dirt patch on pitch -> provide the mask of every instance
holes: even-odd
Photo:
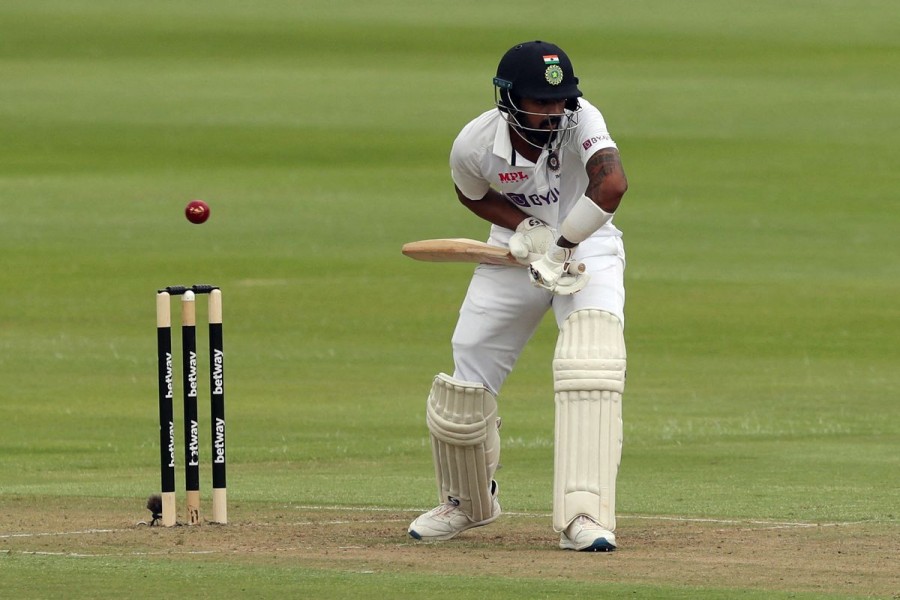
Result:
[[[310,568],[350,572],[394,572],[416,570],[422,573],[713,587],[717,588],[795,591],[898,598],[900,553],[897,544],[900,528],[896,523],[806,524],[622,516],[618,532],[619,551],[612,553],[577,553],[559,550],[548,515],[506,514],[489,527],[467,531],[452,541],[424,545],[406,537],[406,526],[415,513],[360,509],[327,509],[290,506],[232,505],[229,525],[162,528],[137,523],[149,517],[131,502],[102,500],[64,504],[57,499],[5,498],[0,511],[0,554],[23,553],[133,557],[171,556],[218,557],[224,561],[247,562],[261,559]]]

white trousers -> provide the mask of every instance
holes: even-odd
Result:
[[[495,396],[499,395],[502,385],[514,366],[524,346],[534,333],[547,311],[552,308],[559,328],[571,312],[584,309],[604,310],[618,317],[624,326],[624,278],[625,258],[623,245],[620,237],[602,237],[586,239],[576,250],[575,259],[584,263],[590,280],[586,287],[574,295],[558,296],[531,284],[526,268],[480,265],[476,268],[461,308],[452,340],[455,379],[483,383]]]

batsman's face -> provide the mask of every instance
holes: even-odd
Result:
[[[524,112],[525,126],[534,129],[549,131],[558,129],[565,111],[566,100],[542,100],[523,98],[520,105],[520,109]]]

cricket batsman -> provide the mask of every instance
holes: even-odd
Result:
[[[555,438],[552,521],[562,549],[581,551],[615,551],[615,490],[622,445],[622,400],[626,369],[624,333],[624,247],[613,217],[628,186],[618,151],[600,111],[582,97],[571,61],[561,48],[542,40],[514,45],[500,60],[494,80],[495,106],[467,124],[454,141],[450,156],[451,174],[460,203],[491,225],[488,244],[505,247],[527,268],[479,264],[472,276],[452,338],[454,374],[436,374],[427,400],[426,422],[431,438],[439,505],[415,519],[407,530],[415,540],[445,541],[468,529],[488,525],[501,515],[495,472],[499,463],[500,443],[497,396],[523,349],[547,311],[552,309],[559,331],[552,362],[555,402]]]

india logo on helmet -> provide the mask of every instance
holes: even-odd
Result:
[[[545,71],[545,78],[547,82],[551,85],[555,86],[560,85],[563,79],[563,69],[558,65],[554,64],[547,67]]]

